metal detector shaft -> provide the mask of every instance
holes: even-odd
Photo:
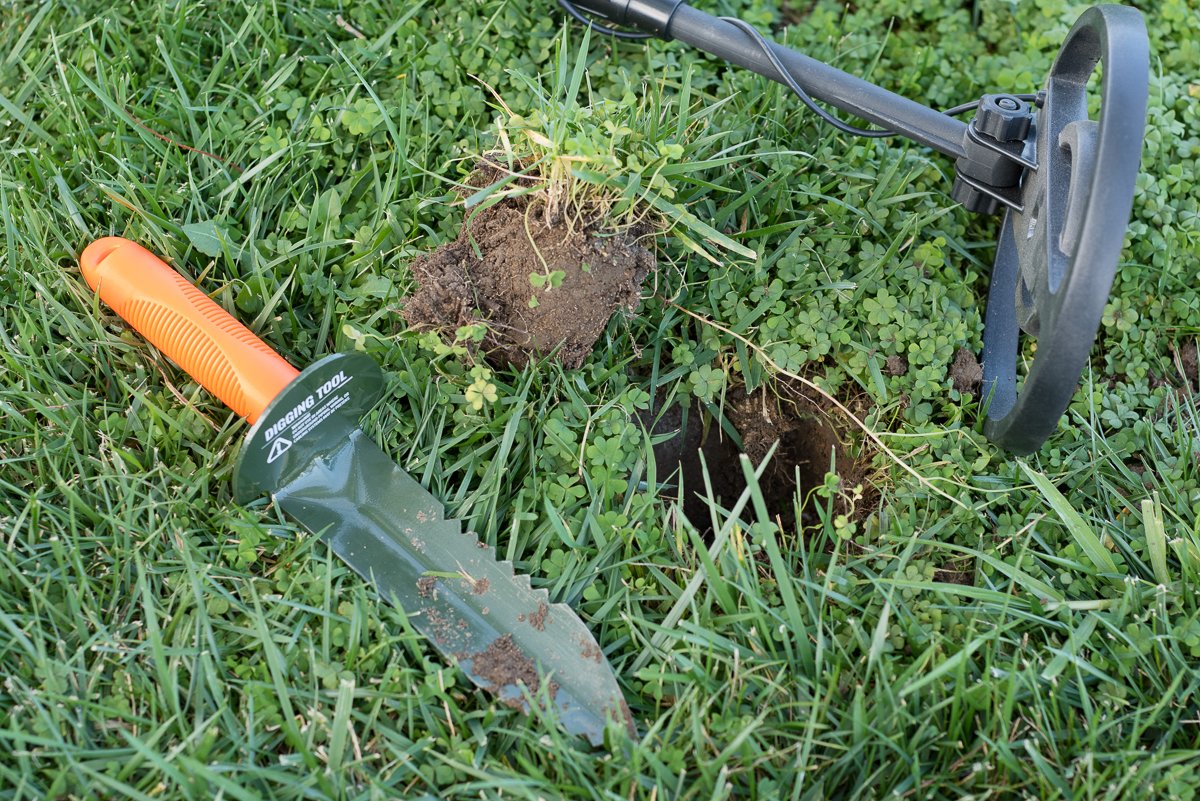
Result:
[[[967,125],[961,121],[780,45],[767,43],[794,80],[812,96],[856,116],[881,126],[956,159],[965,156],[964,141]],[[757,42],[733,24],[676,0],[576,0],[576,5],[619,24],[632,26],[669,39],[676,39],[717,57],[781,83],[783,79]]]

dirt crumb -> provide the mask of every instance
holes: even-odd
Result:
[[[486,578],[482,578],[470,581],[471,587],[471,592],[475,595],[481,595],[487,592],[490,586],[490,580]]]
[[[423,608],[422,612],[428,621],[432,636],[439,645],[446,645],[454,641],[457,636],[465,632],[468,628],[466,622],[459,618],[445,615],[436,608]]]
[[[964,347],[959,347],[949,372],[953,382],[953,388],[960,393],[976,393],[981,385],[983,378],[983,370],[974,353]]]
[[[622,309],[633,311],[640,301],[640,284],[655,266],[654,254],[641,242],[649,232],[640,226],[611,228],[605,223],[601,208],[567,207],[554,214],[547,213],[546,193],[538,192],[504,199],[469,216],[456,240],[416,259],[411,268],[418,288],[405,302],[403,317],[411,328],[430,328],[453,335],[457,328],[483,320],[489,328],[482,345],[493,363],[523,367],[531,356],[553,353],[566,368],[577,368],[584,362],[615,311]],[[476,188],[489,187],[508,173],[483,160],[467,183]]]
[[[1200,385],[1200,357],[1198,353],[1197,342],[1195,338],[1188,338],[1178,349],[1179,361],[1187,388],[1194,388]]]
[[[603,652],[596,643],[585,640],[581,640],[581,656],[586,659],[599,663],[603,660]]]
[[[883,372],[888,376],[903,376],[907,374],[909,367],[906,358],[900,355],[892,355],[887,358]]]
[[[535,695],[540,687],[540,681],[535,665],[516,644],[509,633],[496,638],[485,650],[471,654],[458,654],[458,659],[471,660],[471,671],[482,679],[490,690],[498,693],[504,686],[523,684]],[[501,699],[505,704],[518,709],[527,709],[522,697]],[[552,698],[558,687],[553,681],[549,687]]]
[[[434,577],[422,577],[417,580],[416,584],[419,596],[423,598],[429,598],[433,596],[436,588],[436,583],[437,579]]]
[[[540,602],[536,611],[528,615],[527,621],[536,631],[544,631],[549,609],[546,603]]]
[[[624,723],[631,736],[636,736],[637,732],[636,725],[629,707],[626,701],[622,697],[616,709],[610,707],[607,711],[610,716],[615,719]]]

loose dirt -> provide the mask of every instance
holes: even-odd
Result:
[[[538,605],[538,609],[527,617],[527,621],[536,631],[544,631],[546,622],[548,615],[548,606],[543,602]]]
[[[500,365],[524,366],[532,355],[553,354],[568,369],[582,365],[615,311],[637,309],[642,281],[656,265],[653,253],[642,243],[649,231],[639,227],[608,227],[599,208],[570,205],[550,213],[546,193],[535,191],[525,195],[505,198],[487,208],[469,215],[457,239],[417,259],[411,267],[418,289],[406,300],[402,314],[410,327],[435,329],[453,335],[458,327],[482,321],[489,327],[483,346],[491,362]],[[481,162],[468,183],[484,189],[507,175],[489,162]],[[550,276],[561,285],[535,286]]]
[[[535,695],[540,687],[540,681],[535,665],[514,642],[511,635],[506,634],[497,638],[485,650],[471,654],[458,654],[458,659],[471,659],[471,670],[486,682],[490,690],[497,693],[506,686],[522,683]],[[526,706],[522,697],[510,698],[501,697],[501,701],[511,707],[524,710]],[[557,691],[557,684],[552,681],[549,687],[552,698]]]
[[[981,386],[983,378],[983,370],[974,353],[964,347],[960,347],[950,368],[950,375],[952,379],[954,389],[959,392],[976,394]]]
[[[600,663],[603,658],[603,651],[595,644],[584,639],[581,643],[581,656],[596,663]]]
[[[902,376],[907,374],[909,366],[906,358],[897,354],[887,357],[883,371],[884,374],[890,376]]]
[[[636,737],[637,733],[637,729],[630,709],[626,701],[622,697],[615,711],[610,707],[606,710],[606,714],[619,720],[624,722],[627,730],[631,735]]]
[[[1194,338],[1188,338],[1178,349],[1178,359],[1186,385],[1190,389],[1197,387],[1200,383],[1200,373],[1197,343]]]
[[[742,441],[740,450],[729,433],[708,419],[700,406],[683,407],[677,404],[642,417],[647,427],[658,416],[651,433],[657,435],[678,430],[679,434],[654,447],[658,483],[683,484],[683,512],[701,531],[712,528],[701,463],[706,464],[713,495],[724,508],[731,508],[746,486],[738,459],[743,452],[757,468],[776,441],[780,442],[759,481],[769,514],[788,531],[820,524],[815,505],[819,500],[811,491],[823,484],[826,472],[837,473],[841,487],[848,490],[861,483],[865,494],[852,511],[843,497],[834,502],[835,510],[860,518],[874,509],[875,493],[866,479],[868,467],[865,459],[856,461],[827,399],[795,382],[781,382],[774,393],[761,389],[750,395],[735,389],[725,403],[725,417]],[[799,519],[794,497],[800,488]]]
[[[463,620],[452,614],[445,614],[437,608],[431,607],[423,607],[420,611],[427,621],[433,638],[438,644],[443,646],[451,644],[468,631],[468,624]],[[437,593],[434,588],[432,592]]]

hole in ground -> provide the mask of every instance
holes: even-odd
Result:
[[[838,513],[851,513],[858,519],[871,511],[873,492],[865,480],[866,464],[851,457],[852,450],[830,418],[828,399],[791,382],[777,386],[775,394],[763,388],[750,395],[739,389],[729,395],[724,409],[728,426],[736,431],[742,447],[697,403],[675,399],[665,405],[661,397],[653,412],[643,414],[643,422],[655,437],[672,434],[654,447],[658,483],[682,488],[683,512],[697,528],[711,536],[712,526],[703,473],[706,464],[714,495],[722,508],[731,508],[746,487],[738,456],[744,452],[757,467],[777,440],[779,444],[759,481],[769,515],[787,531],[820,525],[816,504],[823,501],[811,491],[823,484],[826,472],[836,473],[844,489],[863,483],[866,497],[853,510],[840,495],[833,506]],[[674,496],[679,490],[664,489],[662,494]],[[753,520],[752,508],[742,516]],[[800,494],[797,520],[797,489]]]

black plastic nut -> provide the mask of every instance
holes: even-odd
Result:
[[[974,122],[975,130],[1002,142],[1023,140],[1028,133],[1032,119],[1032,114],[1028,105],[1023,101],[1011,95],[983,95]]]
[[[1001,207],[999,201],[976,188],[957,175],[951,193],[952,198],[959,203],[969,212],[985,215],[992,215],[997,213]]]

